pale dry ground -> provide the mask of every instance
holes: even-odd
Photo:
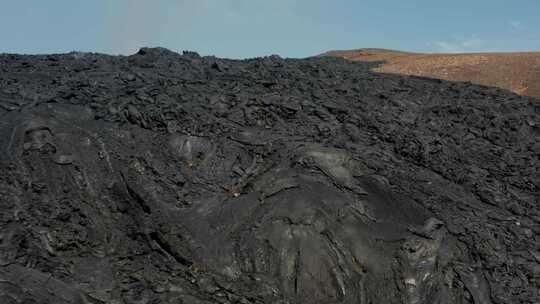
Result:
[[[384,63],[373,70],[378,72],[422,76],[454,81],[467,81],[477,84],[499,87],[510,90],[518,94],[540,98],[540,52],[502,53],[479,53],[457,54],[433,54],[411,53],[380,49],[359,49],[344,51],[332,51],[322,54],[322,56],[335,56],[357,61],[383,61]]]

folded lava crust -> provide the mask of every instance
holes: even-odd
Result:
[[[377,63],[353,62],[336,58],[283,59],[277,56],[244,60],[232,60],[204,57],[192,52],[177,53],[161,48],[144,48],[129,57],[76,52],[56,55],[0,55],[0,303],[114,303],[191,303],[291,304],[296,303],[476,303],[540,303],[540,101],[497,88],[434,79],[372,72]]]

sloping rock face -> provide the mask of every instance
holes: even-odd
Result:
[[[540,158],[540,102],[492,88],[413,77],[370,73],[371,65],[330,58],[285,60],[275,56],[241,61],[201,57],[194,53],[178,54],[161,48],[143,49],[133,56],[119,57],[81,53],[39,56],[0,55],[0,303],[455,303],[538,303],[540,299]]]
[[[345,51],[330,51],[319,56],[334,56],[361,61],[377,61],[381,64],[372,71],[429,77],[454,81],[465,81],[488,86],[494,86],[506,89],[518,94],[540,98],[540,52],[494,53],[463,53],[459,54],[413,53],[379,49],[360,49]]]

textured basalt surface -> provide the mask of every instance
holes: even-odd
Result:
[[[538,303],[540,299],[540,102],[499,89],[422,78],[371,73],[372,64],[328,58],[286,60],[275,56],[241,61],[226,60],[154,48],[126,57],[81,53],[36,56],[0,55],[0,303],[457,303]]]

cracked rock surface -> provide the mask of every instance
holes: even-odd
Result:
[[[285,59],[274,56],[240,61],[203,57],[191,52],[179,54],[160,48],[145,48],[127,57],[83,53],[31,56],[0,54],[0,303],[253,303],[477,303],[540,303],[540,102],[494,88],[415,77],[370,73],[374,63],[355,63],[333,58]]]

